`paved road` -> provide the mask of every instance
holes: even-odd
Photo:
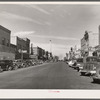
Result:
[[[80,76],[80,73],[73,69],[69,67],[68,66],[68,65],[63,62],[56,62],[58,63],[54,62],[56,63],[42,64],[44,65],[35,66],[27,68],[20,69],[13,71],[0,73],[0,89],[100,89],[100,84],[96,84],[92,83],[92,79],[89,77],[84,76]]]

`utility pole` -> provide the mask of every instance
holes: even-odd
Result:
[[[50,39],[50,53],[52,53],[52,43]]]
[[[50,59],[51,61],[52,49],[52,43],[50,39]]]

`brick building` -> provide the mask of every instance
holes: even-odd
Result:
[[[31,53],[32,55],[30,56],[36,59],[40,59],[43,60],[45,56],[45,50],[39,47],[31,47]]]
[[[0,25],[0,59],[7,59],[11,60],[15,59],[15,53],[14,49],[10,46],[10,41],[11,37],[10,39],[11,31],[4,27]]]
[[[23,54],[23,59],[29,59],[30,51],[30,40],[27,38],[21,38],[14,36],[11,38],[11,42],[15,45],[16,45],[16,53],[15,58],[18,59],[22,59],[22,52]]]

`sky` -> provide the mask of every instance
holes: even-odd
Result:
[[[83,36],[86,30],[91,31],[95,33],[98,33],[98,27],[100,24],[100,5],[85,5],[79,4],[81,5],[73,4],[0,4],[0,24],[10,30],[11,30],[11,36],[14,36],[25,37],[29,38],[34,47],[37,46],[38,46],[46,50],[50,51],[50,39],[51,41],[51,50],[53,54],[59,56],[60,58],[64,57],[66,53],[70,50],[71,47],[75,47],[76,44],[77,48],[80,48],[81,42],[80,44],[80,40]]]

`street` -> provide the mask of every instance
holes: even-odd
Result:
[[[94,83],[92,83],[92,79],[90,77],[86,76],[80,76],[80,73],[73,69],[69,67],[68,66],[65,62],[56,62],[52,63],[47,63],[40,65],[20,69],[11,71],[6,71],[2,73],[0,73],[0,89],[100,89],[100,84]]]

